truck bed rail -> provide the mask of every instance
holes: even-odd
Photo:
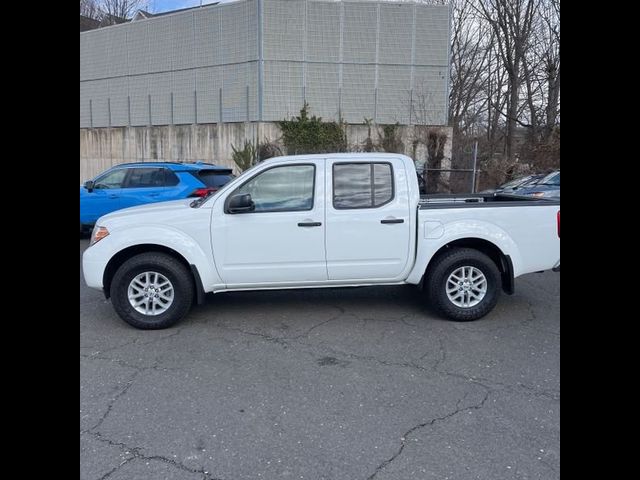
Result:
[[[513,206],[560,205],[559,199],[539,198],[507,194],[429,194],[420,196],[419,209],[440,208],[459,208],[482,207],[506,207]]]

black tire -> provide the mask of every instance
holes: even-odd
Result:
[[[164,329],[172,326],[182,319],[189,311],[193,302],[194,288],[192,275],[184,265],[169,255],[157,252],[150,252],[137,255],[127,260],[118,268],[111,282],[110,293],[113,306],[117,313],[126,322],[137,329]],[[157,315],[146,315],[135,310],[128,300],[128,289],[131,282],[136,276],[147,271],[156,272],[166,277],[171,283],[173,287],[173,301],[166,311]]]
[[[496,305],[500,292],[500,273],[496,265],[491,258],[478,250],[467,248],[451,248],[438,256],[429,267],[425,281],[425,291],[431,303],[446,317],[455,321],[471,321],[479,319],[489,313]],[[486,279],[487,289],[484,296],[477,305],[470,307],[461,307],[455,304],[449,298],[446,291],[448,278],[455,270],[467,266],[474,267],[482,272]]]

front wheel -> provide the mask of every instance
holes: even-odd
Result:
[[[427,273],[425,288],[432,303],[445,316],[456,321],[470,321],[478,319],[489,313],[496,305],[500,290],[500,273],[495,263],[485,254],[477,250],[466,248],[453,248],[435,258]]]
[[[174,258],[163,253],[151,252],[134,256],[123,263],[116,272],[111,283],[110,293],[114,308],[120,317],[129,324],[140,329],[161,329],[170,327],[183,318],[188,312],[192,304],[194,292],[193,280],[187,268],[180,262]]]

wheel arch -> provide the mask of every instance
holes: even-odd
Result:
[[[186,267],[191,274],[194,282],[196,300],[198,304],[204,303],[204,291],[202,281],[200,275],[196,266],[189,263],[185,257],[177,251],[169,247],[163,245],[148,243],[129,246],[121,250],[111,257],[105,268],[103,275],[103,289],[106,299],[110,297],[111,284],[114,276],[119,267],[128,260],[139,254],[153,252],[163,253],[174,258]]]
[[[501,275],[501,283],[502,289],[506,294],[510,295],[514,293],[514,283],[515,285],[513,263],[510,255],[506,254],[495,244],[485,239],[474,237],[467,237],[454,240],[445,244],[438,249],[430,259],[425,270],[423,279],[427,276],[436,259],[443,253],[448,250],[454,248],[470,248],[481,252],[488,256],[496,265]]]

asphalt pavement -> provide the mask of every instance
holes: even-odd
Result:
[[[248,479],[363,480],[452,479],[559,479],[559,407],[560,273],[547,272],[518,278],[514,296],[503,295],[493,313],[473,323],[457,323],[445,320],[423,302],[420,290],[411,286],[226,293],[208,297],[206,305],[198,306],[175,328],[159,331],[139,331],[122,322],[100,292],[87,288],[80,277],[80,474],[82,480],[191,479],[243,480]],[[87,240],[80,240],[80,253],[87,247]]]

